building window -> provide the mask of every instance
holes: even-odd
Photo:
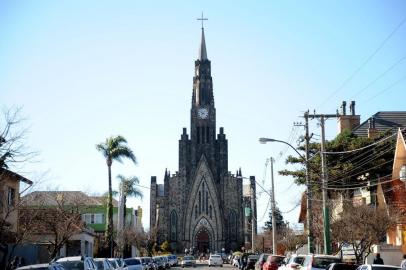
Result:
[[[229,216],[229,236],[231,240],[236,240],[237,236],[237,218],[236,214],[234,210],[231,210]]]
[[[200,141],[200,127],[197,127],[197,142],[199,145]]]
[[[170,219],[171,221],[170,225],[171,227],[170,232],[171,230],[171,241],[176,241],[177,239],[177,216],[175,211],[172,211]]]
[[[206,215],[210,214],[209,213],[208,200],[209,195],[208,197],[208,191],[205,192],[206,196]]]
[[[198,216],[198,212],[197,205],[195,205],[195,217],[197,220]]]
[[[105,223],[104,218],[104,214],[92,214],[88,213],[90,214],[83,214],[82,216],[82,220],[87,224],[103,224]]]
[[[202,210],[200,209],[202,209],[201,204],[202,199],[201,196],[201,191],[199,191],[199,213],[200,215]]]
[[[10,207],[15,205],[15,189],[10,187],[8,187],[7,202],[7,206],[9,206]]]
[[[206,141],[208,144],[210,140],[209,139],[209,127],[206,127]]]
[[[209,211],[209,215],[212,220],[212,207],[210,204]]]

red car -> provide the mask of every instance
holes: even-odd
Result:
[[[262,269],[265,270],[277,270],[282,263],[285,257],[286,256],[274,255],[269,255],[266,261],[263,265]]]

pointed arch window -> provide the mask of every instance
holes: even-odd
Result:
[[[201,214],[202,209],[201,205],[202,207],[201,202],[202,204],[201,191],[199,191],[199,192],[199,214]]]
[[[212,207],[210,204],[209,211],[209,215],[212,220]]]
[[[196,204],[195,206],[195,217],[197,220],[198,216],[198,209]]]
[[[206,202],[205,200],[206,208],[206,215],[210,214],[209,213],[209,209],[208,200],[209,202],[208,198],[209,196],[208,195],[208,191],[205,192],[206,196]]]
[[[177,215],[175,210],[174,209],[171,213],[170,220],[170,237],[171,241],[176,241],[177,239]]]

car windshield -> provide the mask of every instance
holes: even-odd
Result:
[[[185,255],[184,260],[194,260],[194,257],[190,256],[186,256]]]
[[[64,262],[59,262],[64,268],[66,270],[82,270],[84,269],[84,265],[83,261],[62,261]]]
[[[341,261],[340,258],[335,258],[319,257],[315,257],[314,259],[313,257],[313,261],[312,265],[314,268],[318,268],[325,269],[332,263],[338,263]]]
[[[125,259],[125,263],[128,265],[137,265],[141,264],[139,260],[135,259]]]
[[[219,259],[221,257],[218,255],[212,255],[211,258]]]
[[[116,260],[112,259],[109,259],[110,264],[116,269],[117,267],[118,269],[118,264]]]

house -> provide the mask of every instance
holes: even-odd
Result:
[[[6,223],[9,231],[13,232],[17,232],[18,222],[18,206],[20,203],[20,196],[19,198],[20,190],[20,186],[21,182],[29,186],[33,184],[30,180],[16,173],[6,169],[0,169],[0,222],[4,222],[4,226]]]
[[[400,246],[403,254],[406,254],[406,149],[405,136],[406,132],[402,132],[399,128],[397,135],[396,147],[393,164],[392,177],[389,181],[380,185],[381,196],[378,196],[378,204],[385,206],[389,213],[392,212],[398,216],[398,221],[396,226],[390,229],[387,233],[387,244],[396,246]]]
[[[18,217],[20,202],[20,186],[25,190],[33,184],[30,180],[16,173],[2,167],[0,170],[0,268],[4,267],[7,260],[10,255],[10,247],[17,241]]]

